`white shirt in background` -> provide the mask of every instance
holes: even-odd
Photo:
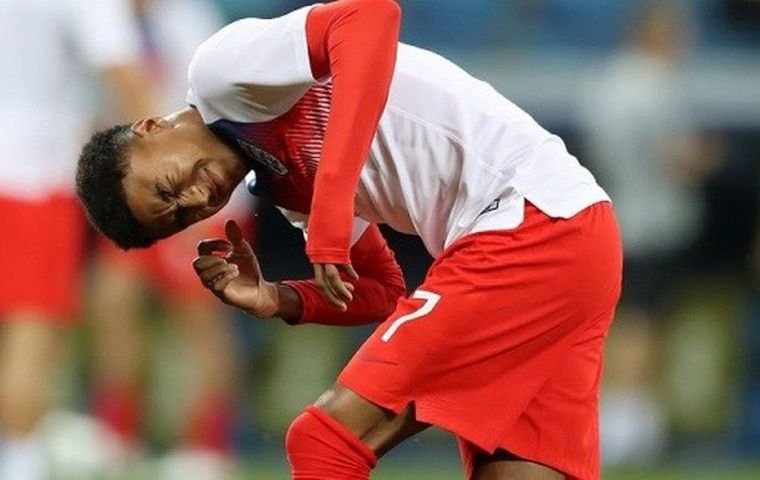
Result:
[[[79,151],[91,132],[91,121],[95,102],[91,89],[93,73],[114,66],[134,62],[138,57],[138,41],[130,0],[1,0],[0,6],[0,154],[0,195],[32,199],[44,196],[54,191],[73,191],[75,165]]]

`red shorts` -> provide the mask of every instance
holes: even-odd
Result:
[[[122,268],[133,270],[146,277],[151,286],[165,298],[172,300],[207,300],[217,302],[216,298],[204,288],[193,270],[192,261],[197,255],[197,245],[200,240],[208,238],[224,237],[224,219],[215,218],[195,224],[180,233],[160,241],[146,249],[121,250],[103,236],[99,236],[98,247],[102,260]],[[249,222],[237,220],[245,232],[250,229]]]
[[[10,312],[29,311],[41,313],[55,323],[69,323],[73,318],[73,312],[79,297],[79,280],[85,228],[84,215],[76,199],[69,194],[54,194],[39,200],[29,200],[0,196],[0,211],[2,215],[2,232],[0,236],[0,264],[2,268],[0,279],[0,320]]]
[[[466,236],[448,247],[432,266],[423,284],[408,298],[400,299],[395,311],[360,348],[338,378],[340,382],[364,398],[398,413],[413,401],[417,419],[452,431],[459,439],[466,471],[471,475],[474,456],[501,448],[522,458],[555,468],[573,479],[599,479],[598,400],[604,343],[621,289],[622,251],[618,227],[610,203],[597,203],[568,220],[552,219],[528,203],[524,222],[514,230],[483,232]]]

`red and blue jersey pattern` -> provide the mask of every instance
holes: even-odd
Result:
[[[311,87],[289,111],[269,121],[254,123],[237,122],[221,119],[208,125],[213,133],[245,157],[256,174],[256,183],[252,193],[286,209],[307,214],[310,210],[316,172],[323,146],[330,109],[332,85],[328,84]]]

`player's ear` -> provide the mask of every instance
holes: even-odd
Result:
[[[141,137],[156,133],[162,129],[169,127],[169,123],[164,117],[147,117],[134,122],[131,126],[131,130],[136,136]]]

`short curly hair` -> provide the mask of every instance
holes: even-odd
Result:
[[[90,222],[102,233],[123,249],[147,247],[155,243],[155,239],[148,236],[128,206],[122,181],[130,169],[127,153],[131,136],[130,125],[118,125],[95,133],[83,149],[78,161],[76,177],[76,186],[77,194],[88,215]]]

